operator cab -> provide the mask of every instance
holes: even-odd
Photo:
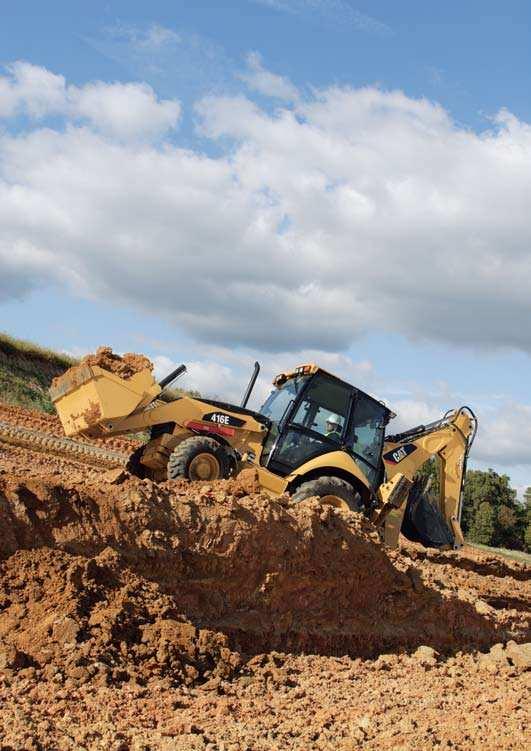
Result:
[[[386,424],[394,415],[385,405],[360,390],[319,368],[315,365],[303,365],[288,373],[279,374],[274,381],[275,388],[259,411],[272,422],[261,456],[261,464],[280,476],[286,476],[306,462],[320,455],[338,450],[345,451],[351,455],[367,478],[374,491],[382,479],[382,462],[381,458]]]

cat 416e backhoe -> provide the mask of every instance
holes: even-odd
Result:
[[[378,400],[315,365],[308,364],[276,376],[272,393],[257,412],[246,407],[260,369],[258,363],[240,406],[218,401],[183,396],[167,403],[159,399],[161,392],[186,369],[182,365],[157,385],[149,369],[140,372],[126,380],[97,366],[76,367],[57,380],[51,394],[67,436],[101,437],[149,430],[150,440],[133,454],[127,466],[131,473],[157,481],[181,478],[210,481],[235,475],[244,468],[254,468],[261,487],[273,496],[288,493],[295,502],[317,496],[323,503],[365,513],[372,520],[386,544],[396,547],[400,532],[426,546],[444,548],[459,547],[464,543],[460,523],[463,482],[467,458],[477,430],[477,420],[468,406],[448,411],[440,420],[394,435],[385,436],[386,426],[394,414]],[[429,501],[415,473],[432,457],[437,457],[440,471],[439,498]]]

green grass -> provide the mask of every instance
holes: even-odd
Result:
[[[24,356],[30,359],[41,360],[50,363],[50,365],[66,370],[77,362],[74,358],[62,353],[58,353],[52,350],[41,347],[34,343],[23,340],[17,339],[4,332],[0,332],[0,351],[7,355]]]
[[[73,358],[41,347],[33,343],[17,339],[5,333],[0,333],[0,400],[12,404],[53,413],[54,409],[48,393],[52,380],[63,373],[76,362]]]
[[[490,547],[482,544],[466,542],[466,544],[472,547],[488,553],[500,555],[504,557],[531,565],[531,555],[521,551]]]
[[[48,392],[53,378],[61,375],[79,361],[67,355],[44,348],[34,343],[17,339],[5,333],[0,332],[0,401],[54,414],[55,411]],[[165,390],[161,398],[165,401],[171,401],[181,395],[200,396],[198,392],[175,388]]]

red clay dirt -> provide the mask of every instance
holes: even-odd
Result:
[[[52,415],[42,412],[0,402],[0,421],[42,432],[61,438],[65,437],[64,430],[57,415]],[[82,437],[76,437],[76,441],[93,445],[100,446],[119,453],[130,454],[140,445],[139,441],[128,436],[111,436],[105,439]]]
[[[102,471],[43,454],[39,465],[32,451],[0,445],[0,749],[200,749],[204,751],[291,749],[525,749],[526,707],[531,672],[529,566],[470,551],[443,553],[408,544],[390,554],[381,546],[370,526],[358,515],[319,506],[315,500],[294,506],[287,498],[270,501],[249,479],[191,485],[185,482],[158,484],[129,477],[123,470]]]
[[[126,353],[122,356],[113,352],[111,347],[105,346],[98,348],[95,354],[90,353],[83,357],[78,364],[69,369],[68,373],[75,378],[75,374],[87,366],[97,366],[113,373],[126,380],[130,378],[137,373],[146,369],[152,371],[154,366],[152,362],[148,358],[143,355],[134,353]],[[62,377],[62,376],[52,381],[52,388]]]

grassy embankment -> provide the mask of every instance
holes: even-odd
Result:
[[[49,350],[32,343],[16,339],[4,333],[0,333],[0,400],[10,404],[14,404],[51,413],[55,412],[48,393],[52,379],[62,374],[76,362],[66,355]]]
[[[54,378],[64,373],[67,369],[76,364],[77,360],[68,356],[10,336],[0,332],[0,401],[54,414],[55,410],[49,396],[48,390]],[[166,389],[162,399],[169,401],[183,394],[199,396],[198,392],[178,389]]]
[[[497,548],[491,547],[477,543],[473,543],[467,542],[466,544],[483,552],[497,555],[528,564],[531,564],[531,555],[522,551],[505,549],[506,548]]]

